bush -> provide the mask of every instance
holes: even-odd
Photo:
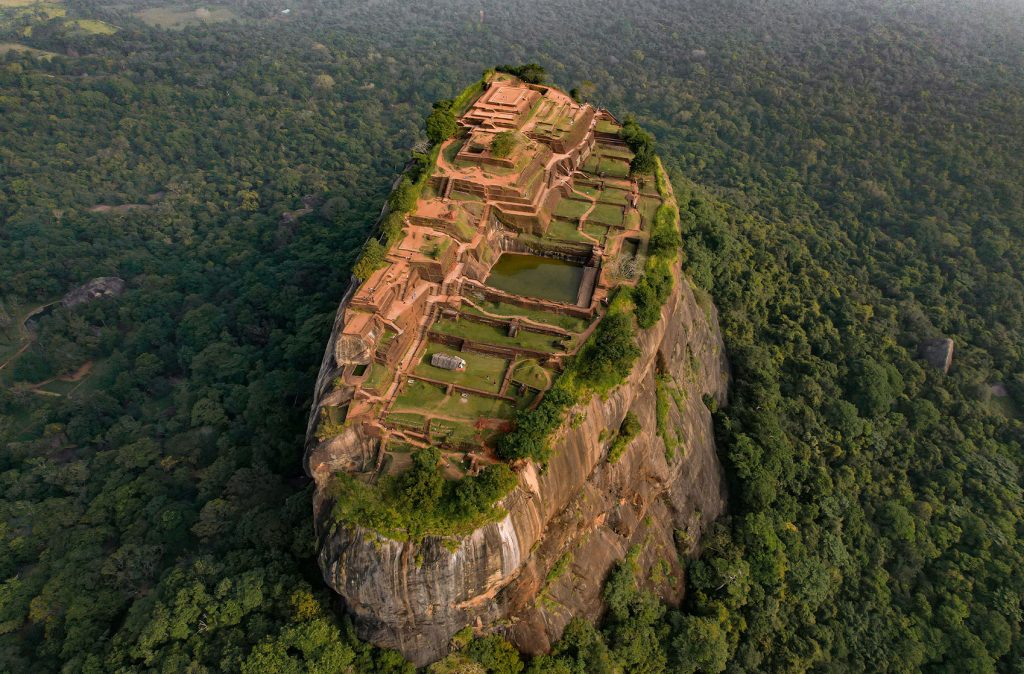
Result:
[[[620,136],[635,155],[630,165],[631,174],[649,174],[655,172],[657,162],[655,152],[655,141],[653,136],[641,128],[634,118],[627,117],[620,131]]]
[[[681,236],[677,225],[678,211],[674,206],[666,203],[661,205],[656,211],[654,225],[648,248],[648,254],[652,256],[674,257],[682,245]]]
[[[402,474],[384,476],[373,486],[344,473],[335,475],[332,488],[336,501],[333,513],[336,521],[363,526],[395,540],[419,540],[428,535],[464,535],[487,523],[501,519],[507,513],[494,505],[517,485],[517,478],[506,464],[487,465],[476,477],[465,477],[459,480],[445,480],[440,466],[441,452],[434,447],[414,453],[412,468]]]
[[[404,176],[394,191],[389,198],[388,203],[391,211],[400,213],[404,213],[412,211],[416,204],[420,191],[419,187],[408,176]]]
[[[457,132],[458,128],[455,115],[452,109],[453,101],[449,100],[443,100],[435,103],[432,111],[426,121],[426,130],[428,138],[432,144],[439,144],[452,137]]]
[[[579,394],[575,387],[571,375],[563,374],[554,384],[534,410],[522,410],[518,412],[515,421],[515,429],[499,438],[498,455],[507,460],[530,458],[543,462],[549,454],[548,437],[565,419],[566,410],[577,402]]]
[[[617,462],[632,440],[639,434],[641,427],[639,420],[633,412],[627,412],[610,447],[608,457],[609,462],[613,463]]]
[[[604,393],[618,385],[627,377],[640,354],[640,350],[635,341],[635,331],[631,315],[622,311],[609,310],[594,332],[593,336],[581,350],[571,365],[580,383],[598,393]]]
[[[405,217],[403,213],[397,212],[391,212],[384,221],[380,228],[384,236],[385,246],[388,250],[401,239],[404,233]]]
[[[546,80],[546,71],[542,66],[536,63],[530,63],[517,66],[506,64],[497,66],[496,70],[500,72],[511,74],[526,83],[541,84]]]
[[[367,280],[374,272],[384,266],[386,259],[386,250],[377,239],[371,238],[364,245],[361,255],[353,267],[352,273],[361,281]]]
[[[508,131],[504,131],[497,134],[491,144],[491,155],[497,158],[505,158],[509,156],[514,148],[516,143],[516,137],[514,132]]]
[[[485,668],[488,674],[519,674],[524,667],[518,652],[510,643],[498,635],[488,635],[471,642],[465,650],[466,654]]]
[[[652,327],[659,319],[661,315],[660,310],[671,293],[673,285],[673,277],[668,262],[663,258],[651,257],[648,261],[646,272],[632,292],[636,318],[639,326],[644,329]]]

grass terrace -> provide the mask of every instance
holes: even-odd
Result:
[[[623,226],[624,222],[624,207],[621,205],[616,205],[599,202],[589,214],[587,218],[588,223],[592,221],[601,224],[617,227]]]
[[[424,244],[420,249],[421,253],[435,260],[440,259],[452,244],[452,239],[446,236],[436,236],[428,235]],[[464,218],[464,214],[460,214]]]
[[[418,375],[497,394],[508,366],[508,359],[470,351],[457,352],[442,344],[430,342],[419,364],[413,372]],[[432,365],[430,361],[432,356],[438,352],[456,355],[466,360],[467,366],[464,371],[448,370]]]
[[[553,219],[550,224],[549,228],[545,235],[545,238],[576,242],[581,242],[586,243],[590,241],[580,233],[575,223],[570,222],[558,219]]]
[[[638,204],[638,209],[642,216],[644,229],[647,229],[650,224],[653,223],[657,210],[662,203],[661,199],[653,197],[641,197]]]
[[[160,28],[172,30],[181,30],[189,26],[223,22],[238,19],[238,15],[233,11],[225,7],[208,7],[192,8],[185,5],[170,5],[163,7],[151,7],[135,12],[134,16],[150,26]]]
[[[554,213],[555,216],[571,220],[577,220],[590,209],[591,203],[586,201],[569,198],[562,198],[557,204]]]
[[[603,242],[608,233],[610,228],[608,226],[595,223],[588,219],[584,224],[583,228],[585,232]]]
[[[518,409],[526,408],[533,396],[526,396],[512,400],[455,391],[448,396],[440,386],[416,380],[404,384],[387,418],[387,422],[399,425],[413,421],[418,417],[433,419],[441,419],[474,423],[482,419],[508,420],[512,418]]]
[[[613,187],[607,187],[599,193],[598,202],[613,204],[623,206],[629,203],[630,192],[626,190]]]
[[[562,350],[559,339],[555,336],[531,332],[526,329],[520,329],[515,337],[508,336],[507,330],[464,318],[460,320],[441,319],[435,322],[431,328],[435,332],[463,338],[476,342],[500,346],[515,347],[536,351],[542,351],[549,352]]]
[[[536,359],[527,359],[516,362],[512,377],[513,384],[523,384],[529,387],[543,391],[549,388],[552,382],[553,374],[541,366]]]

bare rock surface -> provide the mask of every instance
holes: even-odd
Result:
[[[118,277],[97,277],[76,288],[62,297],[61,304],[67,308],[108,297],[116,297],[122,294],[125,288],[125,281]]]
[[[920,348],[921,355],[928,364],[944,373],[948,373],[952,363],[954,352],[954,341],[950,338],[938,338],[923,341]]]

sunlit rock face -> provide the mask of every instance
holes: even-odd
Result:
[[[330,498],[319,488],[315,503],[320,562],[327,583],[343,598],[361,637],[383,646],[396,648],[419,666],[445,656],[451,635],[468,625],[484,631],[499,631],[528,653],[545,652],[573,616],[599,617],[601,586],[609,570],[634,546],[640,546],[639,564],[659,582],[651,586],[668,602],[679,602],[685,590],[681,559],[696,553],[702,532],[725,508],[725,486],[715,450],[711,417],[703,396],[725,403],[729,371],[713,305],[698,303],[686,280],[677,276],[674,292],[663,308],[662,320],[639,336],[642,353],[627,381],[603,398],[595,398],[573,409],[555,438],[550,461],[543,470],[531,463],[518,468],[519,486],[502,502],[509,516],[477,530],[454,547],[432,537],[418,543],[391,541],[361,527],[329,524]],[[340,467],[372,461],[372,438],[349,431],[307,456],[307,469],[316,476],[318,467]],[[642,430],[615,464],[607,460],[609,440],[629,410],[639,418]],[[669,452],[659,431],[656,413],[660,378],[663,398],[668,397]],[[565,572],[551,574],[560,559]]]

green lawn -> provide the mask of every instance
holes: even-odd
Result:
[[[579,200],[564,198],[559,201],[555,209],[554,215],[571,220],[576,220],[590,208],[591,203]]]
[[[397,410],[418,409],[431,409],[443,404],[446,398],[445,391],[438,386],[416,380],[409,383],[404,383],[395,401],[393,409]]]
[[[498,392],[508,364],[506,359],[473,352],[456,352],[444,345],[430,342],[420,364],[415,368],[415,373],[422,376],[466,386],[494,393]],[[431,355],[439,352],[457,355],[467,361],[467,368],[463,371],[446,370],[430,364]]]
[[[629,176],[630,170],[629,162],[618,159],[610,158],[601,158],[599,170],[608,176],[614,177],[625,178]]]
[[[65,22],[66,26],[77,29],[89,34],[106,35],[111,35],[117,32],[119,28],[103,21],[92,19],[73,19]]]
[[[432,441],[437,442],[449,443],[454,445],[465,444],[480,444],[481,440],[480,432],[470,423],[458,422],[440,419],[432,419],[430,425],[430,437]]]
[[[613,122],[606,120],[599,120],[596,126],[596,130],[603,133],[619,133],[621,127]]]
[[[173,30],[181,30],[188,26],[221,22],[239,18],[230,8],[218,7],[192,9],[184,5],[178,6],[170,5],[163,7],[151,7],[135,12],[134,16],[150,26]]]
[[[570,241],[589,242],[578,230],[575,224],[563,220],[553,219],[545,236],[547,238]]]
[[[455,157],[461,149],[465,142],[465,139],[455,139],[444,149],[443,154],[445,161],[450,165],[455,165]]]
[[[555,345],[557,340],[554,336],[530,332],[526,330],[520,330],[516,337],[509,337],[504,329],[468,320],[455,321],[447,319],[442,319],[434,323],[432,330],[441,333],[461,337],[479,342],[503,346],[512,346],[539,351],[552,352],[561,349]]]
[[[604,157],[613,157],[630,160],[634,157],[634,153],[627,147],[621,147],[609,145],[598,144],[595,151],[598,154]]]
[[[393,372],[384,366],[378,363],[374,363],[370,365],[370,370],[363,383],[363,387],[373,390],[379,390],[381,387],[386,388],[390,382]]]
[[[661,199],[652,197],[641,197],[638,204],[638,209],[642,213],[645,229],[649,223],[653,223],[656,211],[662,203]]]
[[[474,422],[480,418],[495,419],[512,419],[516,411],[516,406],[509,401],[470,394],[454,393],[443,405],[434,410],[437,415]]]
[[[630,193],[624,190],[609,187],[604,189],[600,194],[598,199],[599,203],[604,203],[622,206],[627,205]]]
[[[605,237],[609,229],[607,226],[595,223],[588,219],[584,224],[584,231],[592,236],[601,240]]]
[[[622,207],[617,205],[599,203],[587,217],[587,222],[593,221],[602,224],[613,226],[621,226],[623,223],[624,212]]]
[[[420,414],[408,412],[392,412],[387,415],[386,421],[394,425],[417,430],[424,428],[426,422],[426,418]]]
[[[456,392],[448,397],[440,387],[424,382],[416,380],[404,385],[387,419],[414,421],[416,417],[422,418],[438,416],[473,421],[479,418],[490,418],[511,419],[516,410],[516,406],[506,400]]]
[[[542,367],[536,359],[526,359],[518,363],[515,367],[513,375],[513,382],[524,384],[531,387],[542,390],[546,390],[550,385],[551,379],[551,374]]]

